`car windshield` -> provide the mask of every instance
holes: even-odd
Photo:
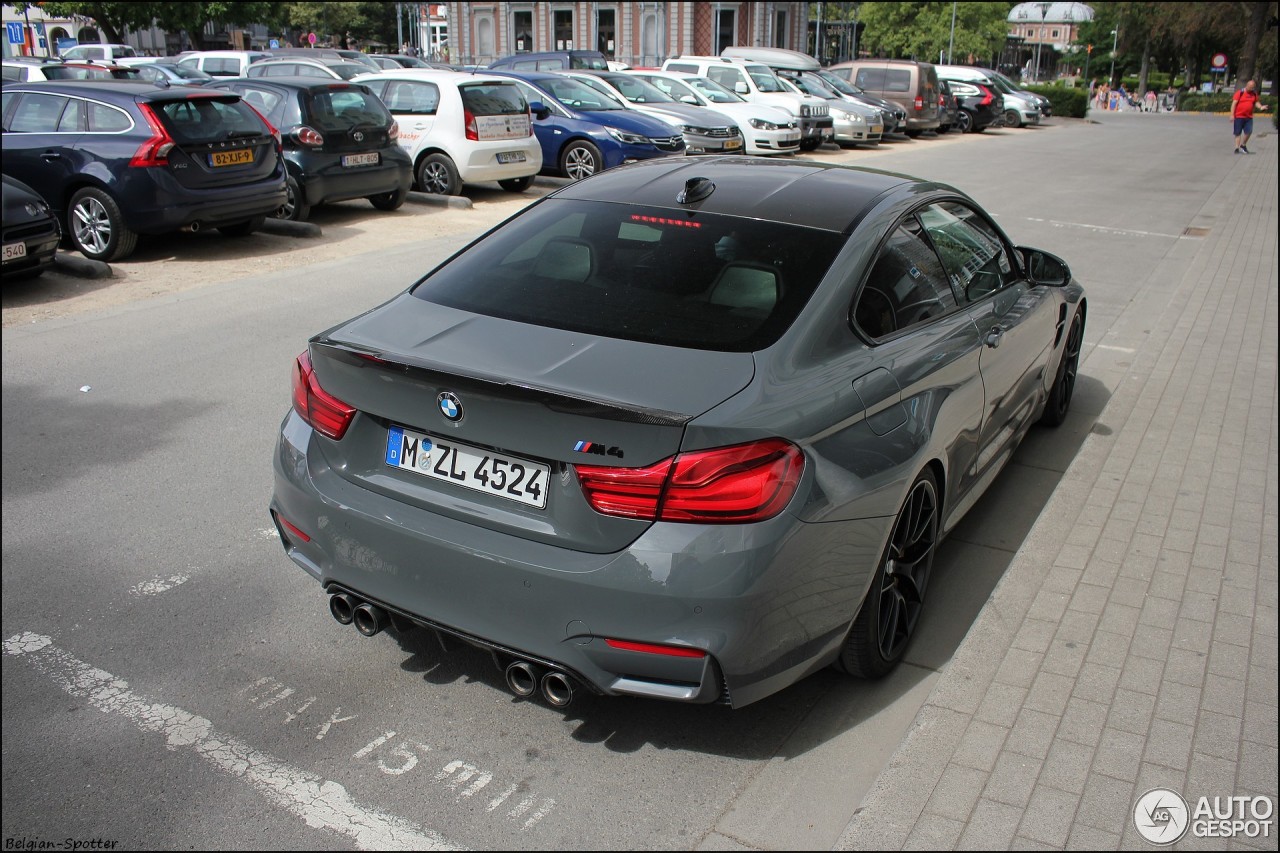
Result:
[[[177,100],[153,101],[152,105],[168,131],[178,145],[204,144],[242,137],[260,136],[268,131],[260,117],[237,96],[223,97],[191,97]],[[181,87],[169,91],[180,92]]]
[[[809,95],[829,100],[841,99],[839,95],[815,76],[803,75],[797,78],[788,78],[790,82],[797,86],[800,90]]]
[[[392,58],[402,67],[417,68],[430,68],[431,66],[426,62],[416,57],[401,55],[397,55]]]
[[[363,64],[351,62],[340,64],[336,63],[328,66],[329,69],[336,73],[344,80],[351,80],[357,75],[369,73],[369,68]]]
[[[770,71],[766,68],[756,67],[749,67],[747,70],[759,91],[767,93],[783,92],[787,91],[778,78]]]
[[[827,86],[845,95],[859,95],[864,94],[863,90],[835,75],[828,72],[821,71],[816,73]]]
[[[200,70],[186,66],[165,64],[156,66],[179,77],[186,79],[213,80],[212,76]]]
[[[998,72],[991,73],[991,75],[1002,93],[1013,93],[1022,90],[1006,76]]]
[[[570,107],[584,111],[607,111],[627,109],[617,98],[574,79],[563,77],[545,79],[542,83],[543,87],[562,103]]]
[[[708,78],[697,77],[699,78],[690,78],[685,81],[690,86],[695,89],[713,103],[746,103],[745,99]]]
[[[640,104],[663,103],[674,103],[675,99],[651,84],[636,77],[624,75],[611,75],[603,79],[610,84],[625,98],[632,103]]]
[[[642,207],[610,202],[554,199],[542,203],[488,235],[421,281],[412,291],[417,298],[477,314],[606,337],[696,349],[746,353],[769,346],[788,329],[827,272],[844,240],[834,232],[733,216]]]

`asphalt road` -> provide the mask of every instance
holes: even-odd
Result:
[[[1230,164],[1225,124],[1220,149],[1204,150],[1204,134],[1182,134],[1216,117],[1126,114],[1096,123],[1055,119],[1047,127],[898,142],[872,151],[820,152],[817,157],[951,181],[988,208],[1017,243],[1044,248],[1068,260],[1091,298],[1085,362],[1073,416],[1060,431],[1035,430],[998,482],[940,551],[927,614],[904,667],[872,685],[825,672],[743,710],[585,697],[563,710],[511,697],[487,655],[466,648],[444,653],[429,636],[364,638],[332,621],[319,586],[286,559],[266,515],[275,431],[289,404],[289,368],[310,335],[390,297],[463,242],[459,234],[244,277],[244,268],[201,287],[4,329],[3,340],[3,835],[6,850],[40,842],[114,842],[121,848],[814,849],[834,844],[994,587],[1111,392],[1086,369],[1093,347],[1129,350],[1143,338],[1142,322],[1117,321],[1132,298],[1131,281],[1163,263],[1196,220],[1207,189]]]

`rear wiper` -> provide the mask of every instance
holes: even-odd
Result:
[[[250,138],[260,136],[260,133],[252,131],[236,131],[235,130],[227,132],[225,139]]]

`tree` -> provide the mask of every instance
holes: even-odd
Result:
[[[284,19],[280,4],[265,2],[45,2],[42,7],[50,15],[62,17],[79,16],[92,18],[111,43],[124,43],[126,31],[144,29],[154,25],[171,32],[185,31],[198,48],[204,47],[204,33],[207,23],[224,24],[278,23]]]
[[[48,15],[56,17],[91,17],[106,36],[108,43],[125,43],[125,34],[129,29],[138,30],[150,27],[159,8],[166,4],[145,2],[46,2],[41,7]]]
[[[959,2],[954,4],[955,16],[954,46],[950,47],[953,4],[942,2],[876,2],[860,4],[858,20],[867,24],[859,49],[874,56],[905,58],[936,62],[951,47],[951,61],[967,65],[971,58],[975,64],[985,63],[1003,47],[1008,29],[1007,18],[1011,4],[1007,2]]]

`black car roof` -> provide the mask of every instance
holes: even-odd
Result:
[[[682,212],[697,211],[775,221],[841,233],[849,231],[886,193],[905,188],[950,188],[898,174],[837,165],[727,156],[723,157],[663,158],[609,170],[556,191],[553,197],[616,202],[624,199],[629,203]],[[715,184],[715,190],[704,200],[684,206],[675,199],[692,178],[706,178]]]
[[[229,78],[215,79],[214,83],[206,84],[204,88],[227,88],[233,85],[249,85],[257,87],[273,87],[300,90],[333,89],[355,88],[372,93],[365,84],[328,78],[310,77],[291,78],[287,77],[258,77],[256,78]]]
[[[171,100],[178,98],[225,97],[208,91],[208,87],[168,86],[147,80],[137,81],[118,79],[33,81],[14,85],[10,88],[30,89],[36,91],[85,96],[90,95],[97,97],[115,95],[127,100],[143,101],[158,100]],[[238,97],[235,93],[226,93],[231,96]]]

